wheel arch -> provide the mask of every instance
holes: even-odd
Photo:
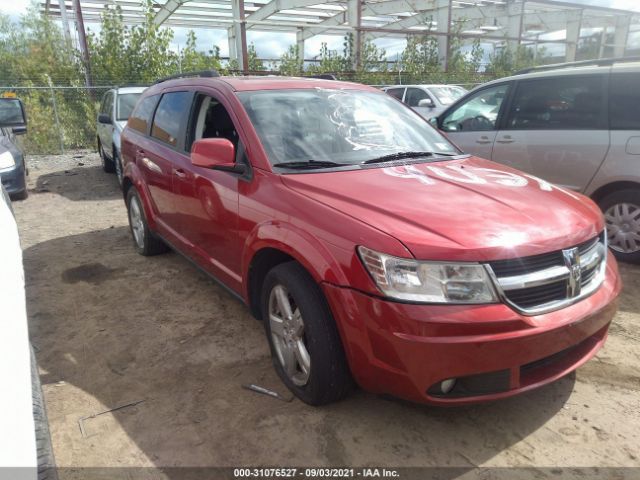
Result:
[[[604,198],[611,193],[622,190],[627,189],[632,189],[640,191],[640,183],[633,181],[628,181],[616,181],[607,184],[600,187],[595,191],[590,196],[594,202],[599,203]]]
[[[311,236],[308,232],[304,232],[291,225],[284,225],[280,223],[259,224],[248,237],[242,258],[244,284],[245,288],[244,294],[254,318],[261,319],[260,306],[260,300],[263,282],[268,272],[277,265],[290,261],[297,261],[311,276],[318,285],[324,281],[339,284],[346,284],[346,277],[338,263],[324,245],[316,238]]]

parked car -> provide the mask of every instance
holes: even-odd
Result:
[[[621,261],[640,263],[640,137],[640,61],[606,60],[549,66],[484,84],[453,104],[434,121],[438,127],[465,152],[511,166],[591,197],[605,213],[609,246]]]
[[[0,98],[0,181],[13,199],[25,199],[28,195],[26,176],[27,176],[27,168],[25,163],[24,154],[17,142],[16,136],[25,134],[27,130],[26,114],[23,103],[17,98],[11,97],[7,98]]]
[[[0,381],[3,386],[3,393],[0,397],[0,477],[37,480],[46,478],[52,480],[57,478],[51,445],[45,407],[35,357],[29,341],[21,250],[17,227],[7,191],[1,186],[0,201],[0,283]]]
[[[119,183],[122,184],[122,164],[120,156],[120,135],[139,97],[146,87],[137,87],[121,87],[109,90],[103,95],[97,120],[97,146],[104,171],[108,173],[116,173]]]
[[[465,88],[454,85],[397,85],[384,87],[382,90],[406,104],[412,108],[425,118],[429,119],[441,113],[445,108],[453,103],[468,92]]]
[[[135,249],[142,255],[154,255],[172,247],[226,286],[264,323],[276,371],[287,387],[303,401],[316,406],[345,397],[353,379],[363,388],[416,401],[447,405],[503,398],[544,385],[572,371],[593,356],[605,341],[621,287],[616,261],[608,254],[602,214],[591,200],[514,169],[462,153],[418,114],[373,87],[336,81],[279,77],[217,77],[162,80],[143,93],[122,135],[123,187]]]

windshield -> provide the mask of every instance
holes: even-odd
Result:
[[[130,116],[137,101],[141,94],[141,93],[132,93],[122,94],[118,95],[117,110],[117,121],[126,121]]]
[[[292,162],[336,162],[342,164],[358,164],[384,156],[411,151],[457,154],[461,153],[420,116],[388,95],[382,93],[353,90],[333,90],[316,88],[299,90],[277,90],[242,92],[238,94],[256,130],[272,164]]]
[[[443,105],[449,105],[453,103],[458,99],[462,97],[468,91],[462,87],[454,86],[444,86],[442,87],[430,87],[429,90],[431,92],[436,96],[439,102]]]

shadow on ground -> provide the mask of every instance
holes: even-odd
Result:
[[[145,258],[134,253],[127,227],[120,227],[46,241],[27,249],[24,253],[31,334],[41,369],[55,446],[64,443],[69,450],[55,452],[57,457],[68,465],[107,465],[131,455],[129,444],[133,441],[153,466],[303,465],[450,466],[471,467],[484,463],[537,430],[563,407],[572,391],[576,377],[570,376],[529,394],[491,404],[452,408],[437,408],[384,399],[358,390],[345,401],[322,408],[312,408],[296,400],[286,403],[241,389],[243,383],[255,383],[286,393],[272,369],[263,328],[249,313],[245,306],[175,253]],[[140,400],[145,403],[84,422],[88,438],[82,438],[76,420],[105,408]],[[513,462],[527,464],[527,458],[516,457]]]
[[[104,172],[101,166],[82,166],[40,175],[37,179],[35,188],[29,192],[35,194],[49,192],[55,193],[65,197],[70,200],[76,201],[122,199],[122,194],[115,175]]]

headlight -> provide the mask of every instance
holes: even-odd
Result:
[[[9,168],[15,166],[15,160],[13,156],[10,151],[6,151],[2,153],[0,153],[0,169],[4,169]]]
[[[358,252],[363,263],[380,290],[388,297],[401,300],[425,303],[464,303],[469,304],[492,303],[497,302],[497,296],[492,283],[484,267],[480,264],[466,263],[449,263],[425,262],[395,257],[377,252],[359,245]]]

